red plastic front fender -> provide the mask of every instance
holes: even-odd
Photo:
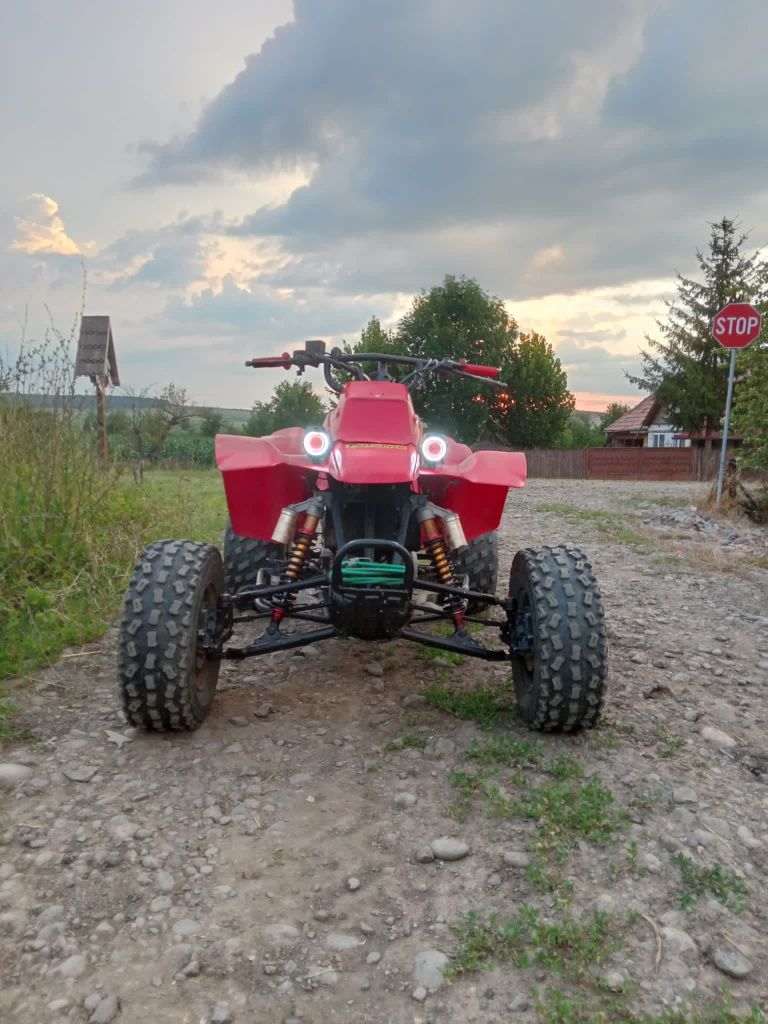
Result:
[[[490,451],[473,452],[458,463],[445,463],[433,470],[423,469],[419,477],[420,488],[438,505],[456,512],[460,516],[465,535],[468,540],[498,528],[509,488],[523,488],[527,478],[527,467],[525,455],[521,453]]]

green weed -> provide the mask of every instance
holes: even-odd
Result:
[[[685,1009],[668,1011],[659,1015],[650,1016],[633,1012],[629,1006],[627,995],[602,992],[596,989],[587,994],[569,994],[557,989],[549,988],[543,997],[535,996],[539,1024],[768,1024],[768,1016],[755,1004],[745,1016],[734,1012],[728,1000],[721,1000],[701,1006],[691,1006]]]
[[[509,724],[516,716],[516,708],[511,699],[502,690],[489,687],[479,686],[466,690],[452,689],[442,681],[438,683],[429,683],[422,692],[428,703],[461,719],[474,720],[481,728],[489,730],[500,725]]]
[[[711,868],[705,868],[698,865],[690,858],[679,852],[674,859],[680,870],[683,886],[683,891],[680,896],[680,906],[684,909],[690,908],[698,897],[710,894],[722,903],[737,911],[743,909],[744,899],[747,889],[745,880],[742,876],[723,868],[717,863]]]
[[[421,734],[413,733],[404,733],[404,734],[386,743],[383,750],[388,753],[406,749],[415,749],[422,750],[426,748],[427,742],[427,738]]]
[[[664,725],[657,725],[653,730],[654,737],[659,741],[660,747],[660,755],[665,758],[673,758],[684,747],[686,742],[684,738],[671,735]]]

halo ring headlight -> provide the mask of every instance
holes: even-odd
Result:
[[[443,461],[447,454],[448,447],[446,439],[439,435],[426,435],[422,441],[421,446],[421,454],[424,461],[430,465],[435,465]]]
[[[303,438],[303,445],[305,453],[313,460],[319,460],[325,458],[329,451],[331,446],[331,439],[324,429],[312,428],[307,430]]]

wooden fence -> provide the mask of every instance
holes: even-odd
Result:
[[[527,451],[528,476],[534,478],[683,481],[712,481],[717,473],[719,452],[713,450],[707,451],[697,448],[591,448],[574,450],[540,449]]]

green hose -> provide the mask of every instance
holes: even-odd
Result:
[[[380,563],[366,558],[359,558],[343,561],[341,567],[341,578],[343,586],[401,586],[405,581],[406,567],[402,564]]]

